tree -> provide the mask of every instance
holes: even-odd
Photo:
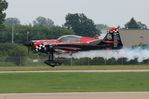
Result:
[[[109,59],[105,62],[109,65],[113,65],[118,63],[117,62],[115,58],[113,57]]]
[[[27,52],[27,48],[25,46],[16,44],[6,43],[2,43],[0,47],[0,57],[3,56],[4,57],[5,55],[6,59],[5,61],[8,61],[13,63],[18,66],[23,65],[25,65],[25,63],[28,53]]]
[[[108,26],[105,24],[96,24],[96,29],[100,32],[98,33],[103,33],[107,32],[107,31],[109,27],[110,26]]]
[[[65,26],[69,29],[72,29],[76,34],[77,35],[84,36],[88,36],[93,37],[99,33],[98,30],[97,30],[95,25],[93,21],[85,16],[83,13],[79,14],[78,13],[74,14],[70,14],[70,12],[67,16],[66,14],[66,23],[63,25]]]
[[[99,30],[108,30],[109,26],[105,24],[96,24],[96,28]]]
[[[20,24],[20,20],[17,18],[7,18],[4,23],[5,23],[5,25],[13,26],[18,25]]]
[[[96,57],[92,59],[91,58],[90,65],[104,65],[105,63],[105,62],[104,58],[100,57]]]
[[[63,27],[58,26],[54,26],[49,28],[37,26],[33,27],[31,32],[30,35],[31,38],[29,39],[56,39],[61,36],[63,35],[67,35],[74,34],[74,32],[73,31]]]
[[[6,13],[4,12],[7,8],[8,6],[8,2],[7,4],[6,0],[0,0],[0,29],[2,25],[6,16]]]
[[[139,21],[138,23],[137,21],[137,23],[141,29],[147,29],[148,28],[146,24],[143,24],[143,23]]]
[[[41,17],[36,18],[35,22],[34,20],[33,22],[34,26],[43,26],[50,27],[54,26],[54,23],[51,19],[43,17],[39,16]]]
[[[12,42],[11,41],[11,27],[5,26],[4,28],[0,30],[0,43]]]
[[[53,26],[55,27],[51,27],[49,31],[51,33],[47,34],[46,38],[47,36],[47,39],[51,39],[52,38],[56,39],[61,36],[66,35],[71,35],[75,33],[73,31],[63,27],[57,26]]]
[[[130,18],[132,19],[127,23],[125,24],[125,28],[130,29],[139,29],[140,28],[135,19],[134,18]]]
[[[133,18],[131,18],[131,20],[127,23],[125,24],[125,28],[130,29],[141,29],[142,25],[143,25],[144,28],[144,25],[142,23],[138,22]]]

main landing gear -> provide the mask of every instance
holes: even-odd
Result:
[[[62,63],[55,60],[54,59],[54,53],[52,52],[50,53],[49,54],[49,59],[44,62],[46,64],[52,67],[58,66],[62,64]]]

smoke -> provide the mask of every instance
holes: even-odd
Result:
[[[98,57],[102,57],[106,59],[115,58],[115,59],[124,58],[124,57],[128,59],[128,61],[137,58],[138,62],[141,62],[146,59],[149,59],[149,48],[144,48],[139,47],[135,48],[131,49],[133,48],[124,48],[120,50],[101,50],[91,51],[81,52],[75,53],[71,56],[74,58],[79,58],[88,57],[94,59],[92,58]]]

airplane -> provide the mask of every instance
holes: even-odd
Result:
[[[63,64],[60,62],[55,60],[54,57],[55,54],[70,54],[70,55],[77,52],[93,50],[110,50],[117,49],[117,50],[122,48],[123,46],[119,32],[119,28],[110,28],[107,33],[105,37],[103,39],[97,38],[88,37],[73,35],[66,35],[62,36],[57,39],[45,40],[32,40],[28,42],[27,41],[24,45],[32,49],[33,51],[38,52],[45,53],[49,54],[49,58],[44,63],[50,66],[54,67]]]

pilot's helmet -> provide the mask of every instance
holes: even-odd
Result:
[[[117,28],[113,27],[111,28],[110,28],[108,32],[111,33],[118,32],[120,30]]]

